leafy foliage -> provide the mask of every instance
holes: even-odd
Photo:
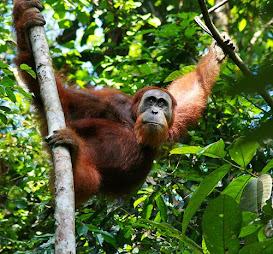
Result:
[[[198,125],[177,143],[172,146],[166,145],[160,151],[161,156],[154,164],[154,168],[141,189],[127,201],[112,201],[94,198],[77,211],[76,224],[77,249],[78,253],[245,253],[273,253],[272,206],[271,200],[272,188],[271,180],[273,164],[272,153],[272,111],[260,94],[262,87],[272,94],[272,71],[273,55],[272,22],[273,10],[271,0],[233,1],[231,6],[220,12],[228,17],[228,24],[216,13],[212,13],[216,26],[227,30],[237,43],[241,57],[254,74],[256,78],[243,77],[238,68],[229,60],[224,67],[208,103],[208,108]],[[200,11],[197,1],[164,1],[123,1],[119,0],[109,1],[62,1],[44,0],[46,28],[55,68],[62,75],[67,75],[67,84],[87,87],[103,85],[117,88],[130,94],[145,86],[152,85],[166,87],[166,83],[193,69],[201,55],[212,41],[194,22],[194,18]],[[50,165],[48,157],[41,144],[28,98],[32,96],[25,92],[12,62],[15,52],[11,23],[12,0],[3,0],[0,4],[0,182],[0,253],[54,253],[54,233],[53,204],[48,187]],[[20,67],[34,74],[26,64]],[[218,1],[207,1],[212,5]]]

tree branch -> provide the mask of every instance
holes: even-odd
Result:
[[[75,221],[74,217],[75,213],[74,190],[73,181],[73,176],[71,160],[69,152],[67,148],[58,146],[52,149],[54,169],[55,173],[55,223],[56,227],[55,238],[55,254],[70,253],[76,253],[75,244]],[[44,27],[37,26],[30,29],[30,39],[36,66],[38,80],[40,85],[41,95],[43,102],[48,124],[48,131],[49,135],[52,135],[54,130],[65,128],[65,120],[58,94],[47,41],[46,39]]]
[[[204,19],[206,25],[206,29],[204,29],[206,32],[209,31],[209,34],[217,41],[218,45],[222,48],[225,53],[229,55],[229,56],[240,69],[244,74],[246,76],[253,76],[252,72],[251,72],[234,50],[225,44],[224,39],[212,22],[210,18],[209,13],[204,0],[198,0]],[[271,108],[272,111],[273,109],[273,99],[270,95],[264,88],[262,88],[258,89],[258,91],[263,98]],[[197,23],[200,24],[200,21]],[[205,24],[203,24],[202,29],[204,25]]]

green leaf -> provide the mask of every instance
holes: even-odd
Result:
[[[264,174],[258,177],[258,183],[257,190],[258,188],[257,195],[258,193],[257,200],[259,209],[262,210],[262,209],[266,203],[266,201],[270,199],[272,192],[272,180],[271,176],[267,174]]]
[[[8,77],[4,76],[1,81],[1,85],[5,86],[6,87],[14,87],[15,86],[15,82],[11,79]]]
[[[134,205],[134,209],[135,208],[141,203],[145,201],[148,197],[149,196],[145,195],[141,197],[135,201],[133,205]]]
[[[159,211],[156,215],[156,216],[154,220],[154,222],[159,222],[157,223],[161,222],[161,214]]]
[[[134,231],[134,229],[133,228],[129,228],[129,229],[124,235],[125,238],[131,238]]]
[[[91,7],[90,1],[84,0],[80,0],[80,1],[83,5],[87,7]],[[76,8],[75,5],[74,8]]]
[[[13,76],[13,72],[8,69],[2,69],[3,72],[8,75]]]
[[[262,242],[258,242],[251,244],[248,245],[242,248],[239,252],[239,254],[272,254],[273,252],[273,239],[269,239]]]
[[[271,160],[270,160],[266,166],[262,169],[261,174],[263,174],[267,172],[271,169],[273,168],[273,159]]]
[[[249,226],[242,227],[239,237],[241,238],[249,235],[257,231],[261,226],[262,225],[257,224],[253,224],[251,225],[247,225]]]
[[[244,212],[243,210],[242,214],[243,218],[242,226],[246,226],[252,223],[257,219],[259,218],[259,215],[255,213],[249,212]]]
[[[26,98],[31,99],[32,97],[30,93],[28,93],[21,88],[22,87],[17,87],[17,91],[26,97]]]
[[[159,208],[162,220],[165,221],[167,221],[167,207],[161,195],[157,197],[155,201],[156,201],[157,207]]]
[[[201,147],[193,146],[184,146],[186,147],[182,147],[176,148],[170,151],[171,156],[173,154],[182,154],[180,155],[187,154],[196,154],[202,150],[202,148]]]
[[[101,234],[106,242],[110,243],[111,244],[115,247],[117,247],[117,243],[116,240],[113,235],[105,231],[100,230],[99,229],[97,233]]]
[[[216,5],[215,4],[214,0],[208,0],[208,3],[212,6]]]
[[[0,86],[0,95],[5,96],[5,91],[3,86],[1,84]]]
[[[224,158],[226,154],[225,149],[224,151],[225,146],[224,142],[221,138],[220,140],[205,147],[196,154],[199,155],[203,155],[214,158]]]
[[[257,185],[258,179],[256,178],[254,178],[247,184],[243,191],[241,198],[240,205],[242,209],[242,211],[247,211],[255,213],[258,213],[257,194]]]
[[[264,174],[259,177],[253,179],[248,183],[243,191],[241,198],[240,205],[243,211],[247,211],[255,213],[258,213],[262,208],[270,197],[272,192],[272,179],[270,175]]]
[[[20,67],[21,69],[27,71],[35,80],[36,78],[36,74],[32,69],[31,67],[26,64],[21,64]]]
[[[247,23],[246,19],[243,19],[239,22],[238,27],[238,28],[240,32],[244,30],[247,24]]]
[[[96,234],[101,234],[104,240],[109,243],[113,245],[115,247],[117,247],[117,243],[113,235],[107,232],[108,231],[101,230],[90,224],[87,225],[90,230]]]
[[[149,204],[149,206],[148,204],[145,210],[145,216],[143,216],[147,219],[149,219],[151,216],[153,209],[153,204]]]
[[[32,70],[28,70],[27,72],[35,79],[36,79],[36,73]]]
[[[268,216],[271,216],[269,217],[273,218],[273,210],[272,203],[272,199],[268,199],[270,200],[267,200],[265,205],[264,205],[262,209],[264,213]]]
[[[80,219],[78,220],[84,221],[91,217],[93,215],[90,213],[86,213],[88,214],[83,214],[78,217]]]
[[[60,29],[66,29],[70,27],[71,27],[72,23],[72,21],[67,19],[64,19],[58,22],[58,24]]]
[[[196,253],[202,253],[202,251],[201,247],[194,242],[194,241],[189,238],[184,234],[183,235],[180,231],[173,227],[169,224],[164,222],[160,223],[153,221],[147,220],[143,220],[143,221],[148,223],[157,228],[161,230],[163,234],[167,235],[168,236],[176,238],[185,243],[186,247],[187,246]]]
[[[7,112],[10,112],[12,110],[8,107],[4,106],[0,106],[0,110]]]
[[[11,101],[15,103],[16,101],[16,97],[14,93],[11,89],[7,88],[6,87],[5,91],[7,95],[7,96]]]
[[[258,219],[259,217],[259,215],[255,213],[249,212],[242,212],[242,214],[243,218],[241,231],[239,237],[247,237],[245,236],[253,237],[250,235],[258,231],[263,225],[262,221]]]
[[[181,77],[188,73],[189,73],[194,70],[196,69],[196,65],[191,65],[184,67],[181,69],[177,71],[175,71],[168,75],[166,79],[165,78],[164,83],[172,81]]]
[[[241,231],[239,235],[239,237],[244,237],[247,242],[248,241],[252,238],[256,239],[255,238],[256,232],[258,232],[260,227],[261,228],[263,227],[263,223],[262,222],[259,218],[259,215],[255,213],[247,212],[242,212],[243,219],[242,224]]]
[[[1,69],[6,68],[6,69],[9,68],[9,65],[1,61],[0,62],[0,67]]]
[[[241,210],[239,206],[234,199],[227,195],[220,195],[219,197],[211,201],[206,209],[203,217],[202,226],[204,237],[208,250],[212,253],[223,254],[221,253],[237,254],[240,246],[240,243],[238,237],[240,231],[242,220],[242,215]]]
[[[254,140],[248,139],[250,138],[241,137],[237,139],[233,142],[233,143],[229,149],[229,153],[231,157],[231,159],[235,161],[238,164],[243,167],[246,167],[250,162],[255,154],[256,151],[259,146],[259,143]]]
[[[88,226],[84,225],[81,225],[77,227],[77,231],[78,235],[83,236],[81,235],[86,235],[89,229]]]
[[[196,28],[194,27],[188,27],[185,31],[185,33],[184,33],[186,37],[190,37],[194,35],[196,31]]]
[[[198,156],[203,155],[208,157],[217,158],[222,158],[225,156],[226,152],[224,151],[225,145],[223,140],[221,138],[220,140],[207,146],[203,148],[195,146],[187,146],[176,148],[170,151],[170,154],[195,154]]]
[[[186,209],[184,213],[182,224],[182,233],[185,233],[190,220],[205,198],[206,196],[210,194],[217,185],[220,180],[227,174],[231,167],[230,165],[225,165],[209,174],[201,183],[193,194]]]
[[[7,124],[7,118],[4,114],[0,113],[0,120],[5,124]]]
[[[253,177],[249,175],[243,175],[233,180],[225,189],[221,194],[228,195],[235,199],[239,204],[240,200],[243,191],[247,184]]]
[[[21,64],[20,67],[22,70],[31,70],[32,68],[26,64]]]

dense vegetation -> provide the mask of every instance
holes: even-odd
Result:
[[[237,44],[238,53],[255,77],[244,77],[237,66],[229,59],[224,67],[208,102],[207,110],[196,128],[192,129],[179,143],[162,147],[160,159],[154,162],[154,168],[141,189],[126,201],[109,201],[95,197],[77,211],[76,220],[77,249],[78,253],[231,253],[273,253],[273,236],[271,195],[272,185],[271,177],[273,165],[273,147],[272,110],[261,95],[264,89],[272,95],[273,74],[273,3],[269,0],[232,0],[223,10],[211,14],[218,29],[227,31]],[[145,86],[152,85],[163,87],[167,86],[166,78],[178,70],[189,71],[185,66],[196,64],[211,42],[211,38],[194,23],[194,17],[200,13],[198,1],[164,0],[150,1],[142,0],[62,1],[44,0],[46,28],[55,70],[67,77],[66,84],[89,87],[97,85],[112,86],[130,94]],[[2,0],[0,4],[0,211],[0,253],[54,253],[54,231],[53,204],[48,187],[49,173],[51,166],[38,132],[29,93],[25,92],[12,62],[16,50],[14,35],[11,28],[12,0]],[[209,7],[215,4],[214,0],[208,0]]]

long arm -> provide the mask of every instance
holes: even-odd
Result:
[[[177,139],[181,134],[185,133],[188,127],[196,122],[201,116],[203,110],[204,110],[208,96],[210,93],[213,85],[219,73],[221,63],[225,56],[220,47],[213,43],[210,48],[209,52],[200,62],[195,70],[190,73],[183,76],[173,81],[167,88],[170,93],[174,96],[177,101],[177,106],[175,112],[174,118],[174,122],[170,130],[170,139]]]

